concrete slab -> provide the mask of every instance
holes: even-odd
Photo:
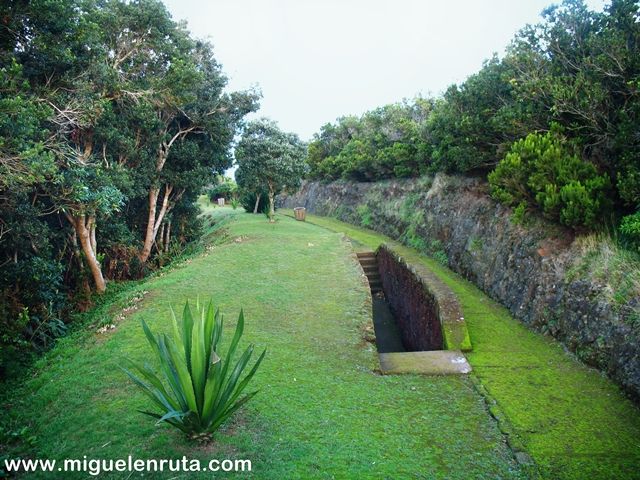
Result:
[[[459,351],[443,350],[436,351],[406,352],[382,353],[379,354],[380,367],[383,374],[413,374],[436,375],[447,375],[466,374],[471,372],[472,368],[463,354]]]

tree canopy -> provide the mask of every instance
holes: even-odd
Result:
[[[240,140],[235,150],[235,156],[238,166],[236,177],[240,188],[252,191],[257,194],[262,190],[266,190],[269,200],[269,219],[273,222],[275,195],[284,190],[294,190],[298,188],[302,178],[306,172],[306,145],[300,141],[297,135],[281,131],[275,122],[265,119],[260,119],[249,123],[246,127]]]
[[[241,130],[246,114],[257,109],[259,96],[255,91],[226,92],[227,81],[210,43],[193,38],[182,24],[176,23],[159,0],[33,0],[2,3],[0,7],[0,260],[0,325],[12,344],[0,358],[0,369],[14,347],[31,343],[40,345],[61,332],[69,297],[78,299],[94,290],[103,293],[108,278],[138,278],[198,235],[197,211],[192,204],[203,188],[232,164],[231,148],[235,135]]]
[[[531,187],[523,183],[514,184],[516,178],[524,179],[526,175],[513,160],[522,156],[527,145],[546,141],[563,144],[560,157],[542,153],[526,163],[557,174],[537,178],[535,189],[557,193],[575,206],[570,220],[556,208],[546,207],[532,196],[520,199],[523,208],[542,211],[546,215],[575,228],[602,228],[610,218],[627,216],[623,233],[640,231],[637,211],[640,205],[640,6],[634,0],[614,0],[601,12],[590,11],[582,0],[567,0],[546,9],[539,24],[525,27],[515,37],[502,58],[491,57],[482,68],[459,85],[452,85],[440,98],[412,100],[379,108],[358,117],[349,116],[322,127],[309,146],[310,177],[323,180],[344,179],[368,181],[397,177],[410,177],[439,171],[486,176],[501,164],[500,172],[510,171],[516,177],[490,176],[497,199],[508,199]],[[587,169],[591,179],[597,179],[598,186],[584,184]],[[559,199],[549,192],[546,201],[558,205]]]

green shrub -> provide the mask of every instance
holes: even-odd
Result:
[[[231,206],[232,206],[233,210],[236,210],[240,204],[239,200],[236,198],[232,198],[230,202]]]
[[[248,212],[252,212],[254,211],[257,195],[256,193],[244,190],[240,190],[240,194],[239,199],[240,205]],[[265,190],[260,196],[260,198],[257,212],[262,212],[267,204],[268,206],[268,196]]]
[[[525,217],[527,209],[527,205],[525,201],[521,201],[513,210],[511,219],[515,224],[519,225],[523,225],[525,221]]]
[[[263,215],[269,220],[271,220],[271,214],[270,210],[269,203],[267,202],[264,207],[262,211]]]
[[[630,215],[624,217],[619,227],[625,241],[631,246],[639,251],[640,251],[640,210],[634,214]]]
[[[425,241],[422,237],[417,234],[415,225],[410,224],[400,239],[401,241],[410,247],[422,253],[427,253],[427,245]]]
[[[361,226],[366,227],[371,227],[372,223],[372,214],[371,210],[368,205],[364,204],[365,205],[359,205],[356,210],[360,218],[360,222]]]
[[[443,245],[441,241],[436,239],[429,242],[427,249],[427,254],[434,258],[437,261],[444,266],[447,266],[449,260]]]
[[[54,260],[36,256],[32,256],[4,265],[0,270],[0,377],[7,378],[20,373],[22,365],[27,363],[34,352],[42,351],[50,347],[58,337],[65,335],[67,328],[62,319],[62,313],[68,305],[63,281],[64,267]]]
[[[208,195],[211,201],[214,202],[219,198],[223,198],[228,199],[232,197],[236,194],[238,188],[236,182],[228,178],[220,179],[220,183],[214,186],[209,190]]]
[[[148,365],[137,365],[130,361],[131,369],[123,369],[127,374],[160,409],[160,413],[140,411],[145,414],[176,427],[192,438],[199,439],[208,438],[236,411],[255,395],[256,391],[240,396],[256,372],[265,355],[265,349],[248,373],[241,379],[253,353],[254,346],[250,345],[233,365],[233,359],[244,329],[244,318],[241,310],[234,335],[227,352],[223,355],[219,348],[223,330],[223,319],[219,311],[214,309],[211,301],[207,308],[199,308],[195,320],[187,301],[180,324],[173,314],[173,338],[165,334],[153,334],[143,320],[142,325],[145,334],[158,360],[161,372],[159,377]]]
[[[443,250],[439,250],[434,252],[431,256],[439,263],[444,266],[448,266],[448,262],[449,260],[447,255],[445,251]]]
[[[577,252],[572,259],[572,265],[566,272],[565,281],[572,282],[586,277],[599,284],[598,295],[607,302],[612,304],[621,315],[621,320],[630,324],[640,327],[637,321],[640,317],[640,307],[635,300],[640,297],[640,251],[630,249],[624,244],[619,242],[618,237],[607,232],[600,232],[577,236],[574,243]]]
[[[489,176],[492,196],[500,202],[517,207],[516,212],[520,217],[524,216],[523,205],[532,209],[540,209],[545,217],[571,227],[581,227],[594,228],[599,227],[604,214],[611,209],[610,192],[610,181],[607,175],[599,175],[595,166],[571,152],[564,138],[552,131],[544,134],[533,133],[513,144],[510,151]]]

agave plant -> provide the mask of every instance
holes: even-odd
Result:
[[[223,317],[210,301],[207,309],[197,306],[198,315],[195,320],[187,301],[180,325],[172,309],[173,337],[165,334],[153,334],[146,323],[142,320],[142,328],[160,364],[160,376],[148,365],[138,365],[129,361],[131,368],[123,370],[160,409],[160,413],[145,411],[140,412],[172,425],[193,438],[202,438],[210,436],[235,412],[255,395],[257,390],[240,397],[253,377],[265,355],[265,349],[247,374],[243,376],[253,354],[254,346],[250,345],[235,361],[235,354],[244,329],[244,317],[241,309],[233,338],[226,353],[222,355],[218,350],[223,332]]]

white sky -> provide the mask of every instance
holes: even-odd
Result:
[[[216,57],[230,79],[229,90],[241,90],[258,84],[263,94],[259,116],[267,116],[277,121],[284,130],[298,133],[306,141],[324,124],[346,114],[360,114],[367,110],[417,95],[439,94],[450,84],[462,81],[481,67],[483,61],[495,52],[501,54],[516,32],[527,23],[537,23],[542,9],[550,4],[550,0],[233,0],[164,0],[176,20],[185,19],[193,35],[212,40]],[[605,1],[587,0],[589,6],[600,11]]]

